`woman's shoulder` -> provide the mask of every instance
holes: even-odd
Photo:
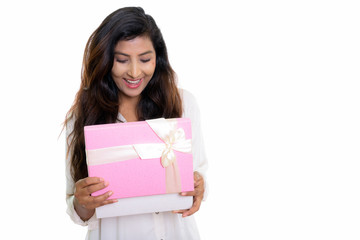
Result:
[[[193,94],[189,91],[185,89],[179,89],[180,95],[183,102],[184,107],[185,106],[189,105],[196,104],[196,100]]]
[[[183,111],[183,117],[191,117],[189,118],[197,117],[199,110],[197,102],[195,97],[190,91],[183,89],[179,89],[180,94],[182,99]]]

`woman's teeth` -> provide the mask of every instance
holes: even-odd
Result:
[[[125,79],[126,82],[130,84],[138,84],[141,80],[142,79],[135,80],[131,80]]]

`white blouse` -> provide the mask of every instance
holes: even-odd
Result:
[[[74,191],[74,182],[70,173],[70,156],[66,160],[66,190],[67,212],[75,223],[84,226],[88,226],[88,231],[86,239],[93,240],[103,239],[130,240],[156,239],[184,240],[200,239],[199,233],[195,221],[194,215],[183,218],[180,214],[169,212],[152,213],[117,217],[98,219],[95,214],[87,221],[83,222],[76,212],[73,205]],[[184,90],[180,90],[183,101],[183,117],[191,118],[192,126],[193,165],[194,170],[200,173],[206,180],[206,171],[208,167],[207,159],[205,154],[203,140],[200,123],[200,115],[198,106],[196,101],[192,94]],[[71,132],[73,127],[71,123],[66,127],[66,138]],[[208,188],[205,183],[204,201],[208,193]],[[119,112],[119,120],[126,121]]]

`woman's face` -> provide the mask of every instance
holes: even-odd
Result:
[[[138,100],[141,93],[145,88],[151,79],[154,73],[156,65],[156,54],[151,40],[146,36],[139,36],[131,40],[121,40],[116,44],[114,54],[114,62],[111,74],[113,79],[120,91],[120,99],[130,98]]]

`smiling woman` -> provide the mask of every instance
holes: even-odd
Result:
[[[68,155],[66,172],[67,180],[67,198],[68,212],[73,221],[81,225],[88,225],[88,239],[200,239],[193,214],[198,211],[205,194],[205,184],[204,177],[207,166],[207,160],[204,152],[197,105],[195,100],[188,92],[178,89],[175,80],[175,74],[169,63],[166,46],[160,31],[152,17],[148,15],[141,8],[130,7],[117,10],[106,18],[90,37],[85,49],[83,63],[81,85],[72,107],[66,117]],[[158,118],[179,118],[181,117],[190,118],[192,123],[192,135],[194,191],[188,192],[180,192],[181,196],[191,196],[193,200],[192,206],[188,209],[176,209],[172,212],[150,213],[101,219],[96,219],[95,208],[115,203],[117,199],[108,199],[114,193],[110,190],[96,197],[90,194],[110,186],[106,180],[98,177],[88,177],[87,162],[84,144],[84,127],[90,125],[137,121]]]

